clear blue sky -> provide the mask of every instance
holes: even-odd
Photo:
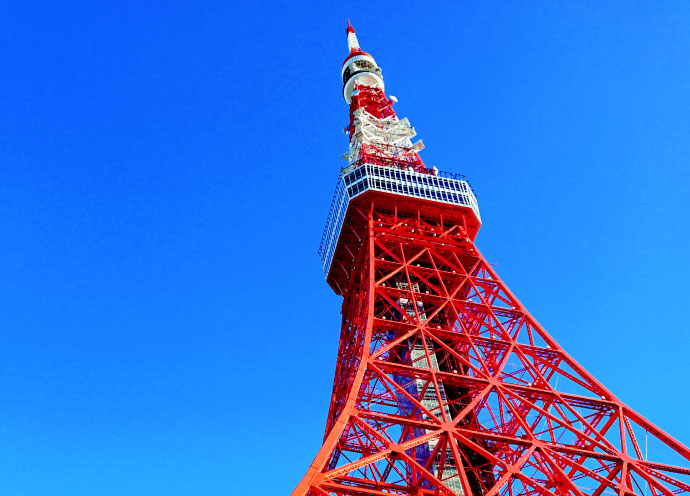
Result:
[[[425,163],[468,176],[478,194],[484,222],[477,245],[535,317],[575,357],[619,397],[686,444],[690,442],[688,383],[690,280],[690,172],[690,2],[496,2],[474,1],[430,10],[424,3],[344,2],[330,9],[321,2],[112,2],[109,8],[74,2],[0,6],[0,493],[11,495],[274,495],[290,493],[311,461],[322,439],[336,358],[341,302],[325,284],[316,251],[347,141],[340,128],[347,123],[347,108],[341,96],[340,65],[346,54],[345,19],[351,18],[364,49],[375,55],[401,116],[407,116],[426,144]]]

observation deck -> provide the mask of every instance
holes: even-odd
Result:
[[[368,191],[372,191],[395,196],[401,196],[431,204],[436,203],[439,211],[448,211],[449,221],[452,217],[453,206],[462,207],[463,212],[470,208],[476,218],[476,229],[473,230],[475,235],[481,222],[478,204],[473,191],[465,176],[435,170],[431,173],[416,172],[410,168],[406,169],[376,163],[374,159],[368,158],[359,163],[355,163],[342,170],[336,187],[318,252],[320,257],[324,274],[328,277],[350,203]]]

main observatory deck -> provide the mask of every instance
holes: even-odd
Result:
[[[474,213],[479,223],[481,220],[477,200],[465,176],[435,170],[431,173],[416,172],[411,169],[405,169],[372,163],[368,161],[345,168],[339,178],[329,212],[319,249],[319,254],[325,276],[328,277],[335,251],[350,201],[368,191],[375,191],[443,204],[470,208]]]

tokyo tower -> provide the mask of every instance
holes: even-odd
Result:
[[[388,495],[423,496],[611,495],[670,496],[690,494],[690,450],[619,400],[562,349],[517,300],[473,244],[482,221],[476,199],[466,178],[426,166],[418,156],[423,147],[408,119],[399,119],[392,108],[396,98],[385,94],[383,76],[373,57],[360,49],[355,32],[348,22],[347,33],[349,53],[342,66],[343,95],[349,106],[349,152],[339,178],[319,251],[327,282],[336,293],[343,296],[341,334],[334,382],[323,445],[292,495],[297,496]]]

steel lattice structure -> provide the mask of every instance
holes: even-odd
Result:
[[[342,170],[320,251],[328,284],[344,297],[342,329],[332,398],[323,445],[293,495],[417,495],[617,495],[670,496],[690,492],[690,450],[621,402],[560,347],[513,295],[473,244],[481,222],[475,197],[466,180],[426,167],[417,154],[423,146],[410,142],[415,133],[406,119],[399,120],[392,108],[394,97],[386,97],[381,72],[373,58],[360,49],[352,27],[348,25],[349,55],[343,65],[344,96],[350,107],[348,166]],[[652,439],[657,457],[648,457],[647,444]]]

